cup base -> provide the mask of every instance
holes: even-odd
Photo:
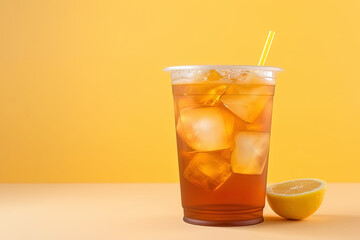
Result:
[[[256,224],[260,223],[264,221],[263,216],[263,208],[250,209],[226,211],[222,210],[202,210],[188,209],[184,208],[184,216],[183,220],[188,223],[197,225],[208,226],[243,226]]]
[[[204,220],[192,219],[187,217],[183,217],[183,221],[187,223],[195,225],[208,226],[222,227],[241,226],[245,226],[258,224],[263,222],[264,220],[264,218],[262,217],[254,219],[249,220],[233,221],[210,221]]]

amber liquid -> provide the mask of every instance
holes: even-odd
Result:
[[[175,107],[175,118],[177,126],[177,141],[182,205],[184,209],[184,221],[194,224],[216,226],[249,225],[264,221],[262,215],[265,202],[265,198],[268,158],[268,143],[257,146],[256,136],[254,143],[254,148],[264,148],[253,151],[265,153],[257,155],[258,164],[252,164],[250,159],[250,163],[237,171],[237,159],[239,155],[239,166],[246,162],[243,158],[251,153],[253,145],[246,145],[246,139],[241,141],[240,149],[236,150],[238,133],[252,136],[258,134],[270,135],[271,119],[274,86],[232,85],[185,84],[183,85],[173,85],[173,91]],[[223,144],[215,139],[211,143],[215,150],[209,149],[204,150],[207,138],[194,139],[190,131],[196,132],[197,124],[204,124],[204,119],[219,116],[218,111],[225,120],[225,128],[230,129],[225,137],[229,143]],[[226,168],[226,172],[217,180],[218,176],[213,172],[217,170],[216,164]],[[206,156],[211,156],[208,160],[216,163],[210,165],[200,165],[199,156],[203,158],[202,162],[206,161]],[[204,109],[204,115],[196,114],[200,108]],[[200,131],[204,130],[203,125],[199,125]],[[217,138],[217,135],[209,135],[209,137]],[[222,130],[215,127],[214,132]],[[197,182],[197,175],[202,178]],[[191,161],[199,163],[191,165]],[[200,140],[205,142],[202,146]],[[219,132],[218,136],[223,136]],[[249,151],[249,154],[243,153]],[[214,124],[218,123],[214,120]]]

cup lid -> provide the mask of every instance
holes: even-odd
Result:
[[[176,70],[203,70],[214,69],[223,70],[227,69],[240,70],[260,70],[265,71],[280,72],[285,71],[281,68],[269,66],[265,66],[247,65],[185,65],[183,66],[174,66],[165,68],[164,71],[168,72]]]

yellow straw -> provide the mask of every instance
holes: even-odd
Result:
[[[275,35],[275,32],[274,32],[270,30],[264,47],[261,57],[258,64],[260,66],[264,66],[265,62],[271,46],[273,39]]]

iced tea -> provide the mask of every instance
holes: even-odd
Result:
[[[273,97],[275,85],[273,71],[261,72],[251,68],[229,69],[201,69],[195,70],[182,70],[172,71],[174,102],[180,179],[182,202],[184,210],[184,221],[195,224],[220,226],[224,225],[244,225],[255,224],[263,221],[262,213],[265,202],[265,194]]]

